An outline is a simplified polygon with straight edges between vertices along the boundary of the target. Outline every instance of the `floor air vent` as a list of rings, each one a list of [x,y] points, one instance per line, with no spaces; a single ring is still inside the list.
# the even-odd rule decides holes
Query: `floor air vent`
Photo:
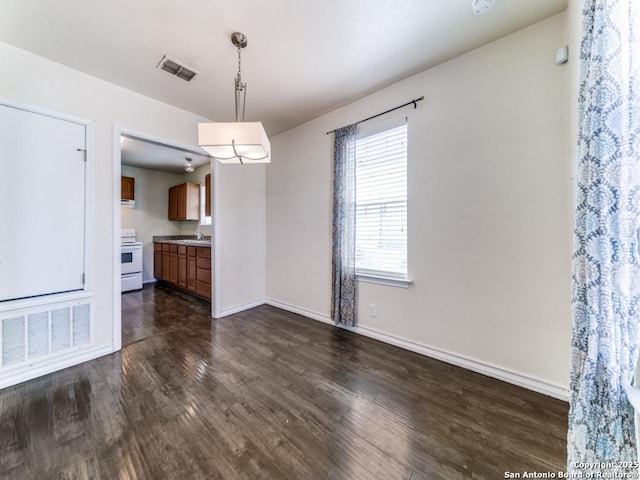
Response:
[[[5,318],[0,317],[1,360],[0,368],[18,365],[29,361],[40,360],[66,350],[90,344],[92,327],[90,303],[81,303],[62,307],[50,308],[43,307],[39,310],[19,315],[12,313]]]

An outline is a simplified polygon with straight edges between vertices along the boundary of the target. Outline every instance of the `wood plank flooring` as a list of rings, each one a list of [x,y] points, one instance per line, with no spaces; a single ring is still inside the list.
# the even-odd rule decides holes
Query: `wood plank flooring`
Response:
[[[209,318],[210,304],[163,287],[152,287],[123,295],[123,350],[118,353],[0,391],[0,478],[5,479],[384,479],[505,479],[505,472],[564,472],[568,404],[265,305],[218,321]]]

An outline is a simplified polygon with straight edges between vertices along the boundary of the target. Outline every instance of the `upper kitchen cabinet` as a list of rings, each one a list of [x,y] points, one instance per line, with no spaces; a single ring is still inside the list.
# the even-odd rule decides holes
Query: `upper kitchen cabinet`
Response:
[[[210,215],[211,217],[211,174],[207,174],[205,177],[205,216],[209,217]]]
[[[199,220],[200,204],[200,185],[196,183],[185,183],[171,187],[169,190],[168,215],[168,219],[181,221],[186,220]]]
[[[135,201],[135,178],[131,177],[123,176],[121,178],[121,200],[130,201]]]

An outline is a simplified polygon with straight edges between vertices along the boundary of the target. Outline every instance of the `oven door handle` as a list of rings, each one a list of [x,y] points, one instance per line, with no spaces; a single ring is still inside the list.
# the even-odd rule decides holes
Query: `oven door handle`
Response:
[[[125,279],[131,278],[135,278],[139,272],[136,273],[122,274],[122,278]]]

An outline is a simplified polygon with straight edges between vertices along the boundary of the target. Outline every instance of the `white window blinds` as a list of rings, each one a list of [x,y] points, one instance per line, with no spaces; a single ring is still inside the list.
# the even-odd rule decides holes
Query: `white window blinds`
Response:
[[[356,273],[367,275],[406,279],[407,275],[407,124],[404,118],[399,126],[397,120],[393,127],[367,134],[359,134],[356,144]]]

